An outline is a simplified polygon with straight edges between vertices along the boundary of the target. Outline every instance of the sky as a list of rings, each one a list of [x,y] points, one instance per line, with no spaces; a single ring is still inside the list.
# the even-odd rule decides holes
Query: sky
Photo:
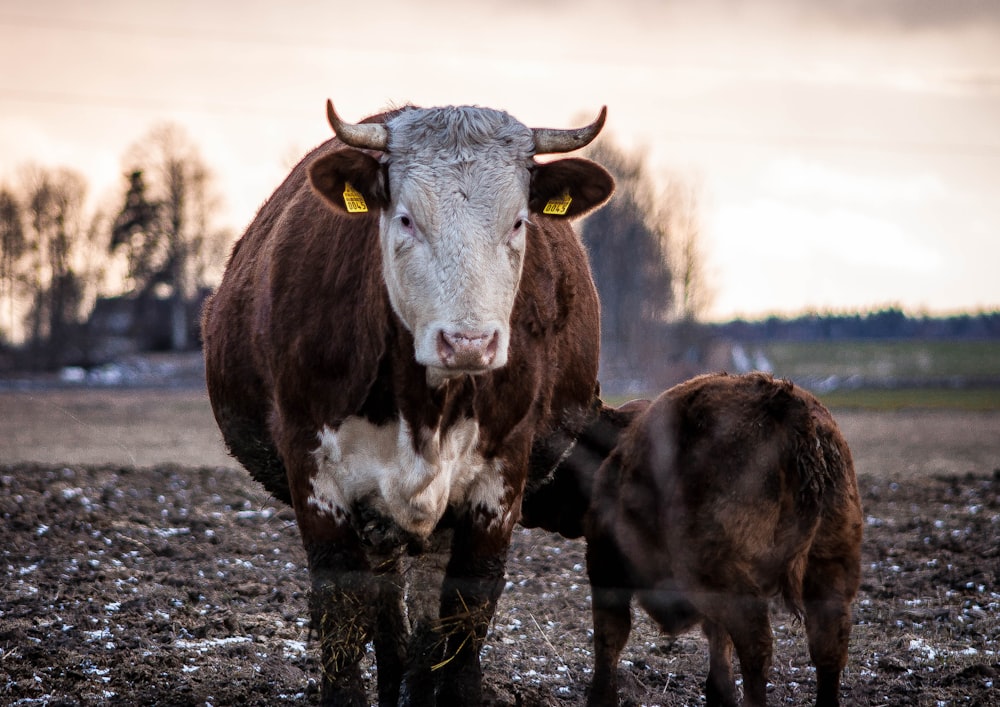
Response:
[[[994,0],[615,0],[380,1],[376,3],[155,0],[0,0],[0,183],[13,184],[23,164],[74,168],[86,177],[95,207],[116,210],[124,195],[123,157],[129,147],[165,121],[183,126],[214,173],[222,201],[221,222],[238,235],[300,156],[331,135],[324,113],[328,96],[344,119],[354,121],[392,105],[475,104],[505,109],[531,127],[569,127],[587,122],[607,104],[607,131],[622,148],[642,152],[654,181],[677,175],[698,186],[702,247],[712,299],[708,319],[899,307],[916,314],[1000,309],[1000,4]]]

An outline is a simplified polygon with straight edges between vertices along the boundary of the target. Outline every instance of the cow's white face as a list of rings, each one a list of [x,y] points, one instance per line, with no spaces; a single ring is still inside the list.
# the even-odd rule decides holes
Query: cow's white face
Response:
[[[507,361],[510,337],[510,319],[520,277],[526,242],[532,140],[530,131],[505,114],[494,111],[455,108],[405,112],[388,124],[392,136],[387,163],[389,203],[381,215],[381,242],[384,276],[393,308],[414,337],[416,360],[429,368],[429,376],[437,379],[502,367]]]
[[[366,212],[378,209],[383,275],[393,309],[413,336],[416,361],[427,367],[428,381],[434,386],[453,376],[480,373],[506,365],[510,343],[510,322],[524,259],[529,219],[553,198],[572,205],[556,213],[571,218],[603,203],[613,190],[613,179],[599,166],[586,160],[568,159],[538,164],[532,156],[548,140],[501,111],[474,107],[449,107],[428,109],[411,108],[395,113],[385,123],[353,126],[348,144],[379,150],[380,159],[363,150],[342,148],[320,157],[310,165],[309,176],[314,189],[336,209],[353,214],[353,196],[363,197]],[[587,133],[582,141],[577,135],[554,151],[579,148],[595,136],[603,123],[603,112],[598,121],[577,133]],[[328,113],[335,130],[346,129],[328,103]],[[376,131],[360,137],[353,132],[359,128]]]

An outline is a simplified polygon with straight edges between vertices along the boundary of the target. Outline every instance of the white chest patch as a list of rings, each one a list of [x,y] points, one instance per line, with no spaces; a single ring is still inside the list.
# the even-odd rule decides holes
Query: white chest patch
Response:
[[[326,425],[317,435],[320,444],[313,452],[317,467],[309,502],[315,509],[336,517],[346,518],[353,502],[363,499],[394,520],[401,528],[422,537],[428,536],[437,524],[450,504],[480,503],[500,514],[503,495],[503,482],[498,463],[488,463],[478,452],[479,427],[475,420],[464,420],[442,435],[439,430],[424,432],[427,437],[418,454],[413,443],[413,432],[407,422],[401,418],[389,424],[377,426],[360,417],[349,417],[335,431]]]

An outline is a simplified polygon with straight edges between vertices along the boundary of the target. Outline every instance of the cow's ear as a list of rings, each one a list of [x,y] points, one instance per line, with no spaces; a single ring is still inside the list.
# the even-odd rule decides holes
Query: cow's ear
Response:
[[[338,150],[318,158],[308,168],[309,180],[314,190],[336,210],[350,214],[362,214],[383,209],[388,205],[388,194],[385,184],[384,173],[378,160],[370,155],[359,150],[349,148]]]
[[[531,212],[569,218],[580,216],[605,203],[614,191],[614,179],[603,167],[589,160],[578,158],[568,158],[550,162],[536,164],[532,170],[529,201]]]

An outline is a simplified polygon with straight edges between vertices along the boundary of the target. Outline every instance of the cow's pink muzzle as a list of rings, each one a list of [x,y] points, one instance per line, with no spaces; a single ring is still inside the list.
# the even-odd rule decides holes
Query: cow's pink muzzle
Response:
[[[437,338],[437,354],[443,368],[456,369],[470,371],[482,371],[491,368],[497,356],[500,336],[499,331],[495,329],[487,332],[469,331],[450,332],[441,330]]]

